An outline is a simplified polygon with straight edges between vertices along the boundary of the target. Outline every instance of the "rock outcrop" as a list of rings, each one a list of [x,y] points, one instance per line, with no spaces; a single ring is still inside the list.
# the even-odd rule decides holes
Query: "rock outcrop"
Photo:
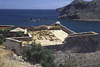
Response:
[[[79,20],[92,21],[100,21],[100,0],[87,1],[81,0],[74,0],[72,3],[64,7],[60,8],[59,8],[55,11],[60,12],[60,14],[58,18],[61,19],[67,20],[68,19],[75,20]]]

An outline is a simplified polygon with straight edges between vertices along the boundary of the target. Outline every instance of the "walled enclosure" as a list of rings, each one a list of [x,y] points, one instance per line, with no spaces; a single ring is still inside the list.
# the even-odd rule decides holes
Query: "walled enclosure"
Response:
[[[98,47],[98,38],[99,34],[94,32],[79,33],[76,33],[67,28],[62,25],[61,26],[62,30],[69,34],[68,37],[67,36],[63,42],[63,44],[57,45],[53,45],[45,46],[45,47],[54,51],[60,51],[58,50],[62,51],[71,50],[69,51],[76,52],[85,53],[97,51]],[[20,55],[20,52],[22,47],[22,43],[18,41],[21,39],[15,38],[11,39],[13,38],[9,39],[10,38],[6,39],[6,49],[15,50],[15,53],[19,55]],[[29,40],[27,38],[24,40]],[[15,40],[16,39],[18,40]]]

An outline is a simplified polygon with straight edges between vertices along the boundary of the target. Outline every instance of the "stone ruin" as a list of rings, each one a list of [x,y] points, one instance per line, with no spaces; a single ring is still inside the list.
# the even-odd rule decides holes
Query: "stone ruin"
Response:
[[[51,26],[56,25],[54,26],[58,25],[62,27],[61,28],[64,32],[68,33],[68,37],[66,37],[62,44],[58,45],[53,45],[43,46],[45,47],[52,50],[53,51],[60,51],[58,50],[63,51],[69,50],[68,51],[70,50],[72,52],[81,53],[85,53],[97,51],[98,47],[98,38],[99,34],[94,32],[90,32],[80,33],[76,33],[73,31],[72,31],[64,26],[60,24],[54,24]],[[18,55],[21,55],[21,53],[20,53],[22,49],[23,45],[22,47],[22,42],[20,40],[22,39],[18,38],[20,39],[14,38],[6,38],[6,44],[5,48],[13,51]],[[26,40],[30,40],[30,38],[23,38]]]

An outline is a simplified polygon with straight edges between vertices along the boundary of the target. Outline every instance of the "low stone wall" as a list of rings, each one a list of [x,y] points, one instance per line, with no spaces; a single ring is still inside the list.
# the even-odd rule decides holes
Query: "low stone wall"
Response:
[[[75,32],[69,29],[62,25],[60,25],[62,30],[67,33],[70,34],[75,34]]]
[[[22,42],[21,41],[10,38],[6,38],[6,39],[5,49],[11,50],[12,51],[18,55],[21,55],[22,46]]]
[[[24,41],[32,41],[32,37],[12,37],[12,39],[20,40],[21,42],[21,40]]]
[[[75,34],[75,32],[71,30],[60,24],[54,24],[51,26],[60,26],[63,31],[69,34]]]

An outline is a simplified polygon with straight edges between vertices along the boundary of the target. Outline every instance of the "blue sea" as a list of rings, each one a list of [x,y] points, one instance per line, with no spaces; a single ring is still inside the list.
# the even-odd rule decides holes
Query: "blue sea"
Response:
[[[28,9],[0,9],[0,25],[8,25],[23,26],[34,26],[45,25],[49,25],[53,24],[57,21],[60,21],[62,25],[63,25],[74,31],[78,33],[81,32],[85,32],[92,31],[96,32],[100,34],[100,22],[81,21],[67,20],[61,20],[57,19],[57,18],[59,14],[60,13],[55,12],[55,10],[40,10],[36,9],[38,10]],[[40,19],[42,20],[39,22],[31,22],[30,23],[29,18],[32,18],[30,17]]]

